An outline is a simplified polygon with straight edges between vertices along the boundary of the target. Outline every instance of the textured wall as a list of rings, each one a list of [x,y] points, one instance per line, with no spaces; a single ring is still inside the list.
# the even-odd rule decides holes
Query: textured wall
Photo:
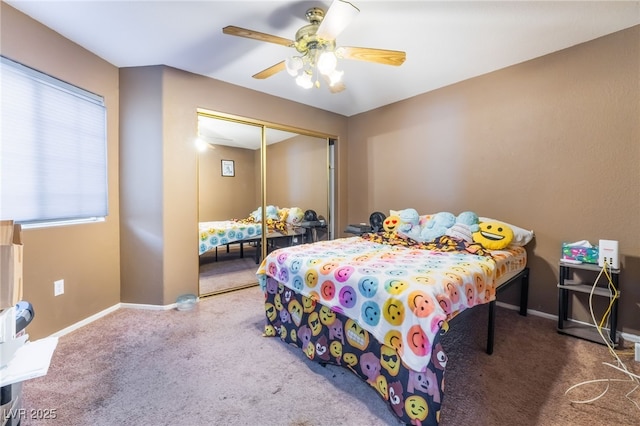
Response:
[[[472,210],[483,216],[498,218],[535,231],[536,239],[529,247],[531,274],[530,308],[552,314],[557,312],[557,266],[562,242],[586,239],[597,244],[599,239],[618,239],[623,256],[621,323],[628,332],[640,331],[640,311],[636,305],[640,300],[640,97],[640,26],[609,36],[350,118],[349,123],[349,223],[366,220],[371,211],[415,207],[420,213]]]

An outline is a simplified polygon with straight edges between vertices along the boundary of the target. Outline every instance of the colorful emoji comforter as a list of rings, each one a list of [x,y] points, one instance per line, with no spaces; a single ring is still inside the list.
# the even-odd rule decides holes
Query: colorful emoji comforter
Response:
[[[295,246],[273,252],[264,259],[258,271],[258,277],[263,289],[276,282],[328,308],[333,312],[345,315],[371,334],[380,342],[395,349],[405,364],[415,372],[424,372],[432,356],[433,344],[443,325],[456,314],[475,305],[487,303],[495,299],[497,278],[500,269],[490,251],[445,237],[427,245],[416,245],[376,238],[353,237]],[[281,301],[282,305],[277,313],[281,322],[291,322],[300,327],[301,307]],[[513,255],[522,258],[525,249],[514,247]],[[504,263],[510,252],[502,250],[499,255]]]
[[[262,233],[262,227],[261,223],[253,223],[245,221],[233,220],[220,221],[199,222],[199,256],[216,247],[245,240],[250,240],[259,237]]]
[[[244,219],[236,219],[221,221],[199,222],[199,256],[216,247],[236,242],[258,239],[262,234],[262,223],[251,218]],[[282,220],[267,219],[266,223],[268,232],[267,237],[272,238],[279,236],[297,235],[303,234],[305,230]]]
[[[495,299],[496,286],[514,278],[526,265],[526,251],[521,247],[487,251],[478,246],[446,237],[424,244],[382,233],[285,248],[274,252],[265,259],[258,270],[259,281],[265,294],[266,336],[279,336],[284,342],[298,346],[311,361],[340,365],[349,369],[375,389],[402,422],[414,425],[438,425],[444,390],[444,375],[447,359],[440,340],[448,325],[447,320],[466,308]]]

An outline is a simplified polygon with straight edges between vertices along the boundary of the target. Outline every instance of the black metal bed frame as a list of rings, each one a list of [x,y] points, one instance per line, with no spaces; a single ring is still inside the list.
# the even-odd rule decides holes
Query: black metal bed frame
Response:
[[[520,301],[519,314],[523,316],[527,316],[528,302],[529,274],[529,268],[525,267],[523,270],[506,282],[501,285],[497,288],[496,295],[512,285],[515,282],[520,282]],[[486,353],[490,355],[493,353],[495,332],[495,317],[496,299],[495,299],[489,303],[488,328],[488,332]]]

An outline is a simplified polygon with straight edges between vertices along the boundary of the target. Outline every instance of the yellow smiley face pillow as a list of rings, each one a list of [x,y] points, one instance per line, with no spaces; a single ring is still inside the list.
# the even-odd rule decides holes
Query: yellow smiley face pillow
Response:
[[[385,232],[391,233],[395,233],[398,229],[400,227],[401,221],[400,217],[397,215],[391,215],[385,219],[383,223],[383,228]]]
[[[497,250],[505,248],[512,242],[514,235],[513,230],[507,225],[501,222],[495,221],[489,221],[485,222],[479,222],[479,231],[472,233],[473,241],[481,245],[485,248],[491,250]]]

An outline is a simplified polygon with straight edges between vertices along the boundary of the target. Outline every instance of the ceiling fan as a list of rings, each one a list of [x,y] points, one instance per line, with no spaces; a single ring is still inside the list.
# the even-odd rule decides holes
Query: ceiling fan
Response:
[[[342,91],[345,87],[341,80],[343,72],[336,69],[337,59],[346,59],[366,61],[389,65],[400,66],[406,59],[406,53],[401,51],[360,47],[336,46],[336,38],[359,12],[355,6],[348,2],[341,0],[334,0],[326,12],[317,6],[307,10],[305,15],[310,24],[301,27],[296,33],[295,41],[281,37],[234,26],[223,27],[223,34],[238,36],[295,48],[296,53],[288,58],[253,75],[257,79],[264,79],[284,70],[296,78],[296,83],[305,88],[320,87],[319,77],[326,81],[332,94]]]

